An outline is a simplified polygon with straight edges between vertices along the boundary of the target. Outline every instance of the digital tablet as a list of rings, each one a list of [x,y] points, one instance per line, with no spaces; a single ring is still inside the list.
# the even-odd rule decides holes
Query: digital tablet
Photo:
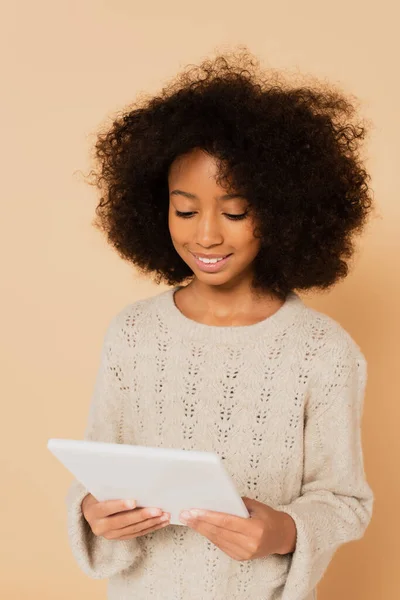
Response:
[[[47,447],[53,454],[98,501],[114,499],[135,499],[137,507],[157,507],[171,514],[170,524],[185,525],[179,521],[179,513],[185,509],[198,508],[227,513],[245,518],[249,517],[249,513],[230,476],[225,469],[219,456],[212,452],[153,447],[103,442],[53,438],[48,440]]]

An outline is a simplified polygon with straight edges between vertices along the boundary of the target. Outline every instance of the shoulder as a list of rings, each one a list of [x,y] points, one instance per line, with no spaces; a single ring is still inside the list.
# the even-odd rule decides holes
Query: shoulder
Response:
[[[153,309],[163,293],[137,300],[124,305],[113,315],[110,317],[106,326],[105,337],[110,340],[132,341],[133,337],[143,333],[148,334],[151,326]]]
[[[355,365],[365,366],[367,361],[365,356],[361,348],[358,343],[346,329],[336,320],[332,317],[322,312],[307,306],[303,312],[302,327],[302,332],[305,338],[314,362],[318,368],[329,365],[333,366],[347,363]]]
[[[360,416],[362,411],[364,394],[367,381],[367,361],[359,345],[347,330],[337,321],[328,315],[308,307],[304,313],[304,327],[309,340],[306,347],[310,349],[310,354],[314,353],[308,374],[309,378],[309,392],[306,405],[307,415],[312,415],[317,418],[330,408],[336,409],[342,413],[347,409],[356,410]]]
[[[356,398],[362,399],[367,379],[367,361],[359,345],[351,335],[338,321],[326,314],[308,307],[303,312],[303,328],[306,342],[302,345],[309,354],[308,358],[309,371],[310,395],[307,408],[316,414],[321,414],[327,407],[332,406],[335,399],[341,390],[349,390],[352,398],[351,403]]]

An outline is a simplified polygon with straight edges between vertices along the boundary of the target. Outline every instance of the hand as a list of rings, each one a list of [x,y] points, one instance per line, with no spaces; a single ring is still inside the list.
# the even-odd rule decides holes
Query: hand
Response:
[[[146,534],[150,532],[164,527],[169,524],[170,514],[156,508],[135,508],[131,509],[127,508],[124,500],[111,500],[99,502],[92,494],[87,494],[81,504],[82,512],[92,531],[97,536],[101,536],[109,540],[122,539],[132,539]],[[163,515],[168,516],[167,520],[161,521]],[[158,511],[154,514],[150,511]]]
[[[234,559],[241,561],[268,556],[275,553],[283,554],[293,551],[293,525],[296,533],[294,520],[285,513],[276,510],[266,504],[247,497],[241,497],[250,514],[250,518],[239,517],[231,514],[199,509],[199,515],[187,520],[182,519],[180,514],[180,520],[196,531],[205,536],[224,552]]]

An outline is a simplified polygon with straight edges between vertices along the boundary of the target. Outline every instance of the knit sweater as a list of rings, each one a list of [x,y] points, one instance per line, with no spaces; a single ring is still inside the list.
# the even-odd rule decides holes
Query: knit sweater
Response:
[[[294,553],[244,560],[234,560],[197,531],[185,525],[171,525],[130,540],[110,540],[94,535],[82,514],[81,503],[88,490],[75,478],[66,495],[68,538],[74,557],[83,573],[95,579],[107,578],[108,600],[310,600],[316,597],[316,589],[339,545],[362,538],[372,516],[374,497],[364,472],[361,427],[367,372],[365,356],[347,331],[332,318],[307,306],[294,291],[272,316],[249,326],[221,326],[202,324],[185,316],[175,304],[174,293],[180,285],[156,295],[124,306],[107,324],[84,436],[87,440],[217,452],[240,495],[252,498],[292,516],[298,533]]]

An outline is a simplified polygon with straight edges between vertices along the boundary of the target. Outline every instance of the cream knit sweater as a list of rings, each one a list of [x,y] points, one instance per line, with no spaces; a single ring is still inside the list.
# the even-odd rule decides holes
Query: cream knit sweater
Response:
[[[175,305],[173,294],[180,286],[125,306],[108,322],[84,438],[89,440],[217,452],[239,493],[291,514],[298,528],[295,553],[242,561],[234,560],[204,537],[185,525],[172,525],[131,540],[109,540],[93,535],[81,511],[81,502],[88,491],[74,479],[66,497],[69,542],[78,565],[90,578],[108,578],[108,599],[115,600],[311,600],[338,546],[362,537],[371,519],[374,495],[366,480],[363,462],[361,427],[366,376],[366,359],[349,334],[333,319],[307,306],[297,294],[291,293],[282,307],[269,318],[249,326],[221,327],[202,324],[187,318]]]

